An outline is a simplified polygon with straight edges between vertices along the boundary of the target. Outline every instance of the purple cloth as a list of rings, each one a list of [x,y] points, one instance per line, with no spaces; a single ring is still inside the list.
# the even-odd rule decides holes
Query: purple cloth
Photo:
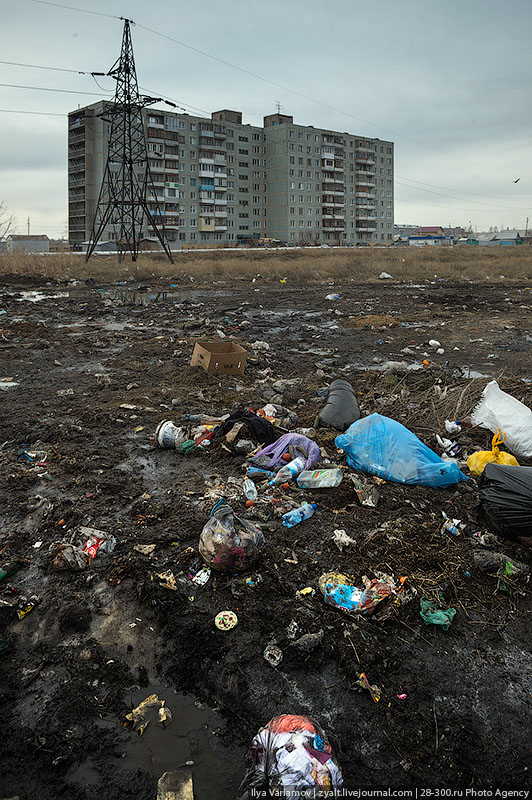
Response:
[[[250,463],[260,466],[265,466],[269,469],[273,469],[284,464],[282,457],[285,453],[289,452],[289,447],[292,446],[294,454],[294,458],[300,456],[306,458],[305,465],[306,470],[310,469],[313,465],[321,459],[321,452],[319,446],[314,442],[303,435],[289,433],[280,437],[277,441],[263,449],[250,459]]]

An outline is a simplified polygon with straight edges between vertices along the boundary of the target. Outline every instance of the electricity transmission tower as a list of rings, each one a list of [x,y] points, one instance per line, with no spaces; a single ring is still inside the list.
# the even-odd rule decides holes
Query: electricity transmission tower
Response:
[[[164,217],[160,212],[149,166],[145,131],[143,121],[143,109],[162,99],[142,96],[139,92],[130,29],[130,20],[125,19],[120,57],[106,74],[116,80],[116,88],[113,100],[99,116],[109,124],[109,134],[107,160],[86,255],[86,262],[90,258],[108,225],[113,225],[117,233],[116,240],[119,261],[123,260],[125,253],[131,253],[132,261],[137,260],[141,235],[144,225],[151,227],[171,262],[173,258],[164,232]],[[163,220],[162,229],[157,224],[158,218]],[[153,209],[148,208],[147,195]]]

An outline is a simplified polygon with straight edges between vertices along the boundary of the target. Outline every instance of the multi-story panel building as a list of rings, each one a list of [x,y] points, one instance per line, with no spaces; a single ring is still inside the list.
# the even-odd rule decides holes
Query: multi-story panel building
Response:
[[[242,113],[228,110],[213,112],[211,119],[149,109],[144,112],[153,195],[148,200],[149,208],[164,228],[172,247],[192,245],[234,245],[240,242],[271,238],[293,244],[310,243],[348,244],[393,242],[393,143],[329,130],[293,124],[293,117],[277,113],[264,117],[264,127],[242,124]],[[105,166],[109,124],[101,117],[106,103],[100,102],[69,114],[69,241],[79,246],[89,238]],[[116,233],[111,224],[103,237],[112,242]],[[140,236],[150,235],[146,223]]]

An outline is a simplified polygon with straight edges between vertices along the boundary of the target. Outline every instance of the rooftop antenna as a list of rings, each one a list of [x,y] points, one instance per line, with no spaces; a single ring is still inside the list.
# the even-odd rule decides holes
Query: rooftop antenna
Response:
[[[276,102],[276,106],[277,114],[279,115],[283,107],[280,102],[280,101],[277,100]]]
[[[112,224],[117,230],[117,249],[120,262],[128,251],[134,263],[138,257],[140,239],[144,221],[151,227],[171,263],[173,259],[164,229],[164,217],[159,207],[149,166],[145,131],[143,121],[143,109],[162,99],[139,95],[138,85],[130,29],[131,20],[121,17],[124,22],[123,36],[120,57],[106,74],[116,80],[116,88],[113,101],[105,104],[104,111],[99,115],[109,126],[109,132],[107,160],[86,255],[86,263],[90,259],[107,226]],[[157,223],[158,218],[163,220],[162,230]],[[148,207],[147,196],[152,207]]]

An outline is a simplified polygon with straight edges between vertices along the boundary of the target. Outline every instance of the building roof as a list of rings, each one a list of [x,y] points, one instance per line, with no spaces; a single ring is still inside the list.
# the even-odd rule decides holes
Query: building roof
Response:
[[[442,235],[443,233],[443,228],[440,226],[431,226],[427,227],[419,227],[419,230],[418,228],[420,234],[427,234],[434,233],[438,235]]]
[[[13,235],[8,235],[7,239],[14,241],[25,241],[34,240],[45,241],[49,241],[49,237],[46,235]]]
[[[506,231],[501,231],[495,234],[493,238],[496,240],[508,240],[520,238],[520,232],[517,230],[508,230]]]

